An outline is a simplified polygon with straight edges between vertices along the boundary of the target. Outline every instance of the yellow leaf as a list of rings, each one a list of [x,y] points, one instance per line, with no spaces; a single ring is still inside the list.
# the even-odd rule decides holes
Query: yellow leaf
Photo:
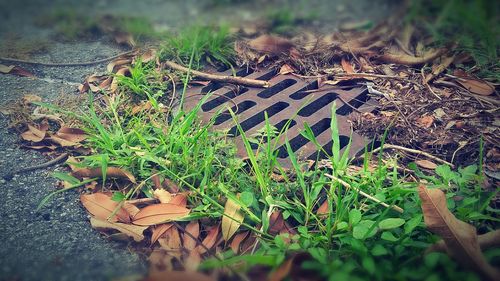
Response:
[[[157,188],[159,189],[154,190],[153,194],[155,198],[159,200],[162,203],[169,203],[172,198],[173,197],[171,193],[162,188]]]
[[[227,241],[231,238],[238,229],[243,221],[244,217],[243,213],[240,210],[241,207],[237,203],[230,199],[227,199],[224,211],[224,215],[222,219],[222,232],[224,240]]]

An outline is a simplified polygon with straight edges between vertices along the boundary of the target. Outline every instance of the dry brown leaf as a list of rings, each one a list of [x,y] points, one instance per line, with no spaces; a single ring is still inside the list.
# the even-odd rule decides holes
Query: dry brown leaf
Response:
[[[471,76],[462,70],[459,69],[454,71],[454,75],[460,78],[456,80],[459,84],[469,91],[475,94],[486,96],[492,95],[495,91],[495,87],[489,83],[485,81]]]
[[[162,188],[157,188],[159,189],[155,189],[153,193],[154,198],[158,199],[161,203],[169,203],[173,197],[171,193]]]
[[[111,197],[103,193],[95,193],[91,194],[82,194],[80,197],[81,202],[88,212],[98,219],[103,220],[108,220],[114,222],[118,221],[126,223],[130,223],[130,217],[125,209],[121,208],[111,217],[110,217],[118,206],[120,204],[112,200]]]
[[[240,249],[240,246],[245,238],[248,236],[249,232],[247,231],[243,232],[242,232],[235,235],[230,244],[230,248],[232,249],[235,254],[238,254]]]
[[[173,264],[175,257],[169,255],[167,251],[161,248],[155,248],[152,252],[148,258],[149,264],[149,276],[160,276],[165,273],[169,273],[174,270]],[[149,280],[164,280],[162,279],[146,279]]]
[[[282,75],[293,73],[296,71],[290,66],[291,65],[285,64],[280,68],[279,74]]]
[[[210,249],[215,246],[216,243],[219,235],[219,231],[220,227],[221,226],[217,225],[209,228],[207,232],[208,232],[206,237],[204,238],[202,242],[203,246],[199,245],[196,249],[200,254],[204,254],[207,250],[205,249]]]
[[[156,58],[156,50],[154,49],[148,49],[146,52],[141,55],[141,60],[144,64],[145,63],[152,61]]]
[[[113,80],[113,76],[112,78],[111,76],[107,78],[101,82],[98,86],[98,87],[100,90],[104,90],[108,88],[111,84]]]
[[[149,227],[145,226],[139,226],[121,223],[115,223],[102,220],[92,217],[90,221],[93,228],[99,230],[106,230],[113,229],[118,231],[132,238],[137,242],[143,241],[144,237],[143,232]]]
[[[138,207],[133,204],[126,201],[125,203],[124,201],[123,207],[129,214],[132,219],[140,210]],[[98,183],[94,181],[93,183]]]
[[[228,198],[225,205],[224,214],[222,218],[222,234],[225,241],[227,241],[233,236],[240,226],[243,221],[244,217],[243,213],[240,210],[241,206],[236,203],[232,199]]]
[[[424,128],[429,128],[433,125],[434,121],[434,118],[432,116],[428,115],[420,117],[416,121],[417,125]]]
[[[453,56],[449,56],[445,58],[441,60],[442,61],[438,64],[434,64],[432,67],[432,72],[426,75],[424,82],[427,83],[429,82],[444,71],[445,70],[452,64],[455,59],[455,57]]]
[[[140,225],[154,225],[167,222],[169,221],[173,221],[186,216],[189,214],[190,210],[184,207],[174,204],[168,203],[163,204],[156,204],[150,205],[144,208],[134,217],[133,224]]]
[[[64,147],[65,146],[73,146],[77,145],[88,137],[83,130],[76,128],[63,127],[58,130],[54,136],[51,136],[51,140],[59,144]]]
[[[480,235],[478,235],[478,242],[482,251],[487,250],[491,248],[496,248],[500,246],[500,230],[496,230]],[[441,240],[429,247],[426,251],[426,253],[435,252],[446,252],[447,248],[445,242]]]
[[[273,56],[276,56],[284,54],[289,54],[293,56],[299,54],[293,43],[289,40],[282,37],[269,35],[262,35],[248,42],[248,46],[255,51]]]
[[[285,280],[285,278],[289,276],[292,268],[293,262],[293,258],[289,258],[284,262],[274,271],[269,275],[268,280],[269,281],[280,281]]]
[[[437,164],[431,161],[423,159],[424,160],[416,160],[415,163],[419,166],[426,169],[433,170],[436,168],[437,168]]]
[[[107,65],[107,71],[110,73],[112,73],[116,71],[121,68],[121,66],[130,64],[131,62],[131,60],[129,59],[118,59],[111,62]]]
[[[281,213],[281,211],[274,211],[271,215],[269,219],[269,226],[268,230],[269,234],[273,235],[273,236],[278,234],[284,227],[284,222],[283,217]]]
[[[346,73],[351,74],[355,73],[354,69],[350,62],[344,58],[341,59],[341,64],[343,69]]]
[[[89,89],[89,83],[87,82],[85,82],[83,83],[79,85],[78,84],[78,89],[80,94],[86,93]]]
[[[194,249],[195,250],[191,250],[188,255],[184,260],[184,267],[187,272],[195,272],[200,264],[202,260],[200,253]]]
[[[166,231],[170,229],[173,225],[172,223],[165,223],[167,224],[162,224],[155,227],[152,232],[151,241],[151,245],[153,245]]]
[[[184,194],[181,193],[174,196],[169,203],[172,204],[178,205],[184,207],[188,206],[187,205],[187,196]]]
[[[429,230],[440,236],[444,241],[448,253],[460,263],[464,266],[471,268],[476,271],[489,280],[498,280],[500,273],[488,263],[483,255],[479,246],[476,230],[473,226],[457,219],[448,209],[444,192],[438,189],[427,189],[424,185],[420,185],[418,190],[420,199],[422,200],[422,209],[424,216],[424,220]]]
[[[112,93],[116,92],[117,89],[118,91],[118,80],[119,82],[118,76],[125,76],[130,72],[128,67],[125,67],[118,70],[113,78],[111,83],[110,90]]]
[[[318,216],[323,217],[327,215],[328,213],[328,200],[325,200],[320,206],[317,210],[317,212],[316,212]]]
[[[40,96],[32,94],[25,94],[22,98],[22,104],[26,105],[30,105],[34,103],[35,102],[41,102],[42,100],[42,98]]]
[[[106,171],[106,177],[111,178],[112,178],[124,179],[136,184],[136,180],[134,176],[129,172],[121,168],[115,167],[108,167]],[[102,177],[103,176],[101,168],[80,168],[82,169],[77,169],[72,172],[71,175],[79,179],[84,178]]]
[[[54,143],[55,143],[62,147],[67,147],[80,146],[80,144],[78,143],[69,141],[65,139],[59,137],[55,135],[53,135],[48,139],[51,141]]]
[[[165,178],[162,184],[162,186],[168,190],[169,192],[174,193],[178,193],[180,190],[179,186],[173,181],[167,178]]]
[[[37,128],[31,125],[28,125],[28,131],[25,132],[21,134],[21,137],[25,140],[35,142],[39,142],[43,140],[45,138],[47,129],[48,129],[48,126],[46,127]]]
[[[159,175],[157,174],[153,174],[155,175],[151,176],[151,179],[155,188],[158,189],[162,188],[161,184],[161,180]]]
[[[442,48],[440,49],[430,50],[424,54],[420,57],[415,57],[408,55],[404,53],[386,53],[382,55],[377,57],[378,60],[388,63],[392,63],[406,65],[420,65],[425,63],[430,62],[437,58],[447,51],[446,49]]]
[[[176,258],[181,259],[181,247],[182,249],[181,238],[179,232],[179,231],[175,225],[174,225],[167,230],[158,240],[159,243],[162,248],[168,251],[169,254],[176,257]]]
[[[200,234],[199,224],[198,221],[191,221],[185,228],[185,232],[183,235],[183,242],[184,248],[191,251],[192,250],[197,246],[197,240]]]
[[[21,67],[12,65],[8,66],[1,64],[0,65],[0,73],[7,74],[11,74],[23,77],[36,77],[32,73]]]
[[[151,109],[152,108],[152,104],[148,101],[141,104],[134,106],[131,111],[131,114],[134,115],[138,114],[138,113],[146,111]]]

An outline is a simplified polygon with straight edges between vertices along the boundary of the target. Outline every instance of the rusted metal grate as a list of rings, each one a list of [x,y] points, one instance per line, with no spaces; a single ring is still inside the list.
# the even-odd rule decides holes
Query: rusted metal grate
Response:
[[[196,86],[188,89],[185,95],[185,108],[189,110],[195,107],[207,93],[211,93],[210,97],[201,107],[200,114],[203,122],[209,122],[217,112],[223,112],[214,119],[214,130],[229,130],[229,134],[235,137],[238,148],[238,154],[242,157],[246,156],[244,146],[234,121],[231,117],[228,107],[234,111],[243,130],[247,136],[252,136],[265,126],[265,111],[270,123],[280,131],[292,117],[286,136],[294,152],[300,159],[310,159],[325,158],[324,152],[318,151],[316,146],[301,135],[305,122],[310,126],[319,143],[323,146],[324,150],[331,154],[332,143],[330,125],[332,104],[336,101],[336,110],[341,144],[341,148],[345,148],[351,138],[352,143],[350,152],[351,156],[364,149],[368,140],[356,133],[351,131],[348,118],[354,111],[367,112],[374,110],[375,106],[371,103],[366,102],[371,99],[365,87],[341,87],[328,85],[318,88],[318,82],[314,79],[304,79],[291,75],[278,75],[273,70],[257,71],[242,69],[236,73],[237,76],[270,81],[271,87],[265,89],[259,88],[230,86],[211,82],[206,86]],[[288,156],[287,150],[284,144],[285,138],[281,138],[277,147],[279,160],[285,164]],[[226,71],[219,74],[228,75],[230,71]]]

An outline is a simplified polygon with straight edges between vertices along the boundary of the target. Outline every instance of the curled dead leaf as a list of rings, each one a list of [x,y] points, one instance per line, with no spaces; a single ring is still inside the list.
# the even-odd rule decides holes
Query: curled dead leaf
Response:
[[[116,72],[117,70],[122,68],[122,66],[127,65],[131,63],[131,60],[129,59],[118,59],[111,62],[107,65],[107,71],[111,73]]]
[[[137,242],[143,241],[144,237],[143,232],[149,227],[145,226],[139,226],[121,223],[115,223],[102,220],[92,217],[90,221],[93,228],[98,230],[102,230],[107,231],[105,230],[113,229],[118,231],[132,238]]]
[[[135,177],[129,172],[121,168],[115,167],[108,167],[106,171],[106,177],[111,178],[124,179],[129,181],[133,183],[137,183]],[[80,179],[84,178],[103,177],[102,168],[81,168],[73,171],[71,174],[73,176]]]
[[[33,142],[39,142],[43,140],[45,138],[48,127],[49,126],[41,126],[38,128],[34,127],[36,126],[28,125],[28,130],[20,135],[25,140]]]
[[[440,56],[445,53],[447,49],[442,48],[438,49],[430,50],[424,54],[420,57],[416,57],[403,53],[386,53],[376,58],[381,61],[388,63],[392,63],[406,65],[419,65],[427,63],[432,61]]]

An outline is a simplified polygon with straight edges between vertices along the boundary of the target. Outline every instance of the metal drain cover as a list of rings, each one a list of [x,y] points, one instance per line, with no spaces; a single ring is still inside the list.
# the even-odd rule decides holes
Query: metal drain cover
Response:
[[[202,122],[209,123],[217,112],[222,112],[214,120],[214,130],[229,130],[229,134],[235,137],[238,149],[238,155],[244,158],[247,156],[244,146],[236,126],[229,112],[228,107],[238,116],[238,120],[246,136],[252,136],[265,126],[265,112],[267,112],[269,123],[280,131],[292,117],[286,136],[292,149],[300,159],[310,159],[325,158],[324,153],[319,151],[315,145],[307,140],[301,133],[304,129],[304,123],[308,124],[325,151],[331,154],[332,143],[330,126],[331,118],[331,106],[336,102],[336,112],[341,144],[341,148],[345,149],[350,137],[352,142],[350,152],[351,156],[362,150],[369,141],[353,131],[352,136],[348,118],[353,111],[368,112],[374,110],[375,106],[366,102],[370,99],[366,88],[354,87],[338,87],[327,85],[318,89],[318,82],[314,79],[304,79],[291,75],[278,75],[272,70],[265,70],[253,71],[249,69],[242,69],[236,73],[237,76],[261,80],[268,80],[272,86],[268,88],[257,88],[228,85],[211,82],[206,86],[195,86],[187,90],[185,94],[185,109],[189,110],[194,108],[208,92],[212,95],[201,105],[200,115]],[[286,164],[288,155],[283,136],[277,147],[279,161]],[[232,73],[228,70],[219,74],[228,76]]]

